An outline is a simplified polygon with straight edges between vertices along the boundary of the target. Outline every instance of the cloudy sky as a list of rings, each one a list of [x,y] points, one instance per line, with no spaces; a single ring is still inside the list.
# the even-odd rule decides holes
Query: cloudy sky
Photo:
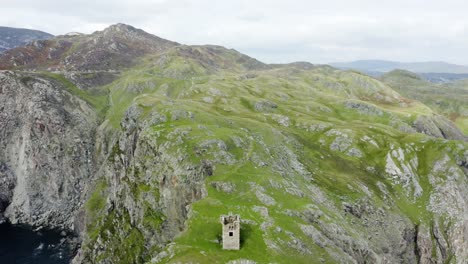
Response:
[[[62,34],[74,31],[89,33],[119,22],[130,24],[161,37],[187,44],[217,44],[235,49],[266,62],[277,62],[306,61],[317,63],[363,59],[381,59],[405,61],[444,61],[468,65],[468,2],[463,0],[395,0],[389,1],[365,0],[186,0],[0,0],[0,26],[35,28],[54,34]]]

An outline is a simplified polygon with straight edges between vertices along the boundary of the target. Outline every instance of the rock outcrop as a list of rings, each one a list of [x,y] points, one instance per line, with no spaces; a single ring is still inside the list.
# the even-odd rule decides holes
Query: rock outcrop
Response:
[[[433,116],[419,116],[414,122],[414,126],[417,131],[434,137],[443,138],[454,140],[463,140],[467,141],[468,137],[463,134],[451,121],[444,117],[439,115],[435,115]]]
[[[93,176],[94,158],[94,135],[97,122],[96,114],[85,102],[65,91],[58,82],[34,75],[8,71],[1,71],[0,76],[0,174],[1,205],[0,214],[4,214],[11,222],[28,224],[38,227],[58,227],[73,230],[76,211],[83,205],[86,198],[83,190]]]

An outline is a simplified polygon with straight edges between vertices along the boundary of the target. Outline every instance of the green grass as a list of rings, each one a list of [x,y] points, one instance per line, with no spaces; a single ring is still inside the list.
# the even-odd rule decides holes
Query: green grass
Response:
[[[420,101],[429,107],[434,111],[445,116],[453,121],[463,133],[468,134],[468,131],[466,123],[468,112],[468,83],[463,81],[444,84],[435,84],[423,80],[411,73],[404,71],[394,71],[383,76],[382,80],[396,90],[396,91],[409,98]]]
[[[106,248],[98,254],[89,257],[98,263],[105,260],[110,261],[113,263],[144,263],[148,260],[148,256],[146,253],[145,244],[145,240],[141,232],[136,228],[131,225],[128,214],[120,215],[115,211],[111,211],[109,214],[105,215],[103,220],[99,228],[99,235],[102,240],[106,241]]]
[[[359,220],[343,212],[343,202],[354,203],[366,198],[375,206],[392,214],[397,214],[417,225],[430,225],[436,217],[427,208],[433,188],[428,178],[432,164],[441,157],[447,143],[442,140],[430,140],[423,134],[405,134],[397,128],[402,124],[411,126],[417,116],[432,114],[432,109],[416,101],[409,101],[393,91],[388,85],[355,72],[342,72],[326,67],[303,70],[280,68],[257,70],[253,78],[239,78],[245,74],[244,66],[234,66],[212,54],[214,62],[222,64],[224,68],[213,69],[208,64],[197,62],[196,58],[184,59],[177,57],[186,50],[171,50],[170,57],[163,66],[154,66],[159,57],[148,57],[142,64],[123,73],[121,78],[103,88],[109,91],[109,107],[105,116],[109,129],[119,130],[122,119],[130,106],[138,107],[140,114],[138,122],[148,121],[155,115],[166,117],[141,129],[138,147],[149,145],[155,148],[154,156],[135,157],[135,163],[127,166],[122,184],[128,187],[124,199],[130,199],[143,208],[141,216],[132,225],[126,212],[114,212],[99,220],[96,227],[88,230],[94,239],[121,228],[125,237],[116,236],[106,237],[112,244],[99,258],[115,260],[109,252],[114,249],[125,255],[116,256],[129,263],[147,260],[156,255],[161,248],[150,248],[140,240],[148,241],[147,233],[157,235],[167,220],[158,202],[163,194],[156,179],[160,176],[175,177],[181,183],[189,182],[188,175],[178,175],[173,167],[161,172],[156,168],[145,168],[162,151],[183,166],[192,165],[198,169],[205,162],[212,164],[212,173],[201,172],[208,193],[206,197],[192,204],[192,213],[186,224],[186,229],[175,238],[172,248],[175,256],[163,259],[163,263],[221,263],[243,258],[263,263],[319,263],[321,258],[326,263],[337,262],[332,256],[343,253],[335,246],[321,247],[301,231],[301,224],[312,225],[321,232],[325,232],[317,222],[307,222],[300,214],[312,206],[322,213],[321,225],[335,224],[340,226],[349,238],[366,240],[369,232]],[[410,158],[417,157],[419,164],[415,170],[424,193],[417,199],[401,185],[395,183],[385,171],[385,159],[391,148],[412,149],[403,162],[408,163]],[[220,215],[230,212],[239,213],[243,219],[240,251],[223,251],[218,241],[221,233]],[[383,114],[366,114],[344,106],[349,99],[370,105]],[[254,104],[261,101],[272,101],[278,106],[273,113],[255,111]],[[232,193],[224,193],[216,190],[211,183],[217,181],[229,182],[237,186]],[[330,148],[331,144],[340,138],[347,136],[351,145],[341,152]],[[100,190],[88,200],[93,212],[102,208]],[[111,149],[108,161],[115,164],[122,151],[116,143]],[[388,189],[392,204],[386,204],[379,183]],[[271,197],[276,203],[272,205],[264,205],[258,193]],[[293,247],[293,240],[299,241],[311,252],[305,253]],[[264,218],[256,209],[259,205],[268,208],[269,218]],[[360,149],[362,157],[350,156],[347,151],[352,148]],[[289,125],[281,124],[276,120],[281,116],[289,118]],[[326,133],[333,129],[346,136],[335,136]],[[266,222],[271,222],[271,227],[261,228]],[[365,136],[371,138],[376,145],[365,140]],[[370,194],[364,192],[361,187],[366,186]],[[323,129],[316,129],[317,125],[324,125]],[[148,202],[149,197],[154,200],[153,205]],[[210,96],[212,103],[203,99]],[[80,94],[84,99],[88,94]],[[296,212],[289,215],[284,212]]]
[[[86,210],[88,219],[87,221],[88,225],[87,226],[87,230],[88,234],[92,240],[96,239],[99,233],[99,228],[98,226],[100,221],[102,221],[102,214],[106,204],[107,193],[106,192],[107,188],[107,184],[103,179],[97,183],[95,188],[90,197],[86,203]]]
[[[465,135],[468,135],[468,117],[458,117],[455,119],[455,123]]]
[[[259,214],[253,211],[253,206],[262,206],[248,183],[250,181],[265,187],[269,195],[279,202],[278,207],[270,208],[272,213],[288,208],[294,210],[301,210],[311,201],[269,187],[270,180],[282,183],[282,177],[267,168],[258,168],[249,162],[239,162],[237,166],[218,165],[215,175],[209,178],[207,182],[209,197],[193,205],[194,214],[189,223],[190,229],[176,240],[178,252],[177,257],[169,262],[193,260],[204,262],[216,260],[220,263],[239,258],[247,258],[262,262],[276,261],[281,262],[283,258],[294,256],[294,252],[288,251],[280,253],[267,249],[264,244],[264,238],[265,232],[258,228],[262,221],[258,220],[257,225],[247,225],[248,229],[241,252],[235,253],[223,251],[216,241],[220,231],[219,216],[230,211],[238,212],[246,219],[260,219]],[[329,154],[334,156],[320,162],[319,167],[325,173],[314,176],[314,181],[327,193],[332,194],[328,197],[339,204],[340,197],[346,194],[349,198],[356,199],[362,196],[353,192],[347,188],[348,184],[367,175],[359,172],[359,162],[345,156],[340,157],[326,149],[321,149],[317,143],[318,136],[308,133],[300,133],[296,137],[307,149],[303,150],[304,155],[301,159],[306,165],[310,159],[316,160],[319,156]],[[195,122],[186,121],[170,122],[170,126],[162,126],[171,131],[177,128],[185,128],[190,127],[190,134],[184,142],[187,152],[199,143],[211,138],[221,139],[228,143],[232,134],[246,138],[245,134],[239,134],[236,129],[228,129],[223,121],[224,126],[215,126],[216,117],[206,113],[195,113],[196,118]],[[284,223],[281,227],[294,233],[309,243],[309,247],[314,248],[318,255],[326,259],[330,257],[307,238],[301,235],[302,231],[298,230],[297,222],[284,215],[276,213],[273,218],[279,223]],[[273,145],[281,139],[271,131],[270,125],[255,123],[255,126],[249,126],[243,119],[243,124],[247,127],[252,128],[252,133],[261,134],[266,142]],[[231,141],[228,151],[242,160],[248,160],[253,151],[259,154],[263,152],[263,146],[253,143],[253,149],[245,148],[240,149],[233,146]],[[211,181],[229,181],[234,183],[239,191],[232,194],[224,194],[213,189],[210,185]],[[292,258],[299,263],[309,263],[311,258],[298,255]],[[292,180],[300,185],[309,183],[296,175]],[[371,186],[378,180],[386,180],[381,178],[375,179],[363,178],[362,181],[369,181],[366,185]],[[203,123],[211,133],[207,134],[194,124]],[[233,116],[232,121],[238,120]]]
[[[66,90],[73,95],[87,102],[90,106],[94,108],[96,112],[102,116],[104,115],[108,108],[108,93],[106,89],[102,88],[95,88],[88,90],[83,90],[76,87],[73,83],[63,76],[64,75],[48,72],[43,72],[41,73],[61,83]]]
[[[130,223],[130,219],[128,213],[120,214],[115,209],[105,212],[108,185],[103,179],[96,184],[95,189],[86,203],[87,217],[87,231],[88,237],[82,246],[89,249],[97,240],[106,241],[106,248],[98,254],[85,255],[85,258],[89,258],[96,262],[107,260],[113,263],[144,263],[148,256],[145,246],[145,239],[141,232]],[[146,225],[147,223],[150,228],[158,229],[162,221],[162,216],[157,213],[152,211],[148,206],[144,219]],[[143,191],[147,190],[147,187],[142,187]]]

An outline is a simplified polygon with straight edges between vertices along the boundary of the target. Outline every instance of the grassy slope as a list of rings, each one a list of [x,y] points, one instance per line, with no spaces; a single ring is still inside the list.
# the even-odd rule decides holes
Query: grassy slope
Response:
[[[86,102],[102,117],[105,115],[109,106],[108,103],[108,91],[100,87],[88,90],[82,90],[77,87],[70,81],[61,74],[48,72],[42,72],[42,74],[54,80],[59,82],[67,91],[73,95],[78,97]]]
[[[382,80],[404,96],[420,101],[427,105],[439,113],[450,119],[466,134],[468,134],[468,83],[465,81],[459,81],[447,84],[436,84],[425,81],[419,77],[409,72],[397,70],[387,74],[382,77]]]
[[[309,263],[313,260],[333,261],[327,249],[319,246],[301,231],[300,224],[311,224],[298,217],[285,214],[289,210],[301,212],[312,206],[324,213],[324,221],[337,223],[357,237],[366,237],[367,229],[351,224],[352,219],[337,213],[343,200],[352,202],[364,197],[363,184],[372,192],[370,199],[377,204],[382,204],[384,194],[376,185],[383,182],[396,202],[394,212],[408,216],[415,224],[431,223],[431,214],[424,209],[431,189],[427,179],[420,179],[424,194],[415,200],[400,185],[393,185],[385,174],[385,158],[390,148],[411,146],[416,149],[420,164],[417,171],[424,176],[428,166],[440,157],[439,149],[447,143],[441,140],[428,140],[424,135],[406,135],[399,131],[397,123],[411,123],[417,115],[431,113],[430,109],[415,101],[408,101],[380,82],[354,72],[341,72],[325,67],[305,71],[290,67],[257,71],[247,78],[242,67],[213,71],[194,60],[180,58],[175,54],[164,67],[153,63],[157,58],[150,58],[141,66],[124,73],[122,77],[107,87],[110,92],[110,106],[106,115],[112,128],[117,129],[128,106],[136,105],[145,110],[142,119],[156,112],[168,116],[167,122],[155,125],[146,131],[160,142],[172,140],[171,133],[179,129],[189,132],[172,152],[186,151],[195,164],[207,159],[217,161],[213,175],[206,180],[208,196],[194,204],[192,214],[187,223],[187,229],[175,240],[174,257],[164,259],[165,262],[223,263],[229,260],[244,258],[261,262],[282,262],[286,259],[295,263]],[[238,252],[223,251],[217,241],[221,231],[218,217],[230,211],[241,214],[248,222],[242,224],[242,249]],[[342,151],[331,150],[329,146],[335,139],[328,134],[332,129],[346,132],[352,139],[351,146],[360,149],[363,157],[353,157]],[[382,115],[365,114],[345,107],[344,102],[350,99],[368,104],[382,111]],[[235,191],[229,194],[217,191],[210,183],[216,181],[232,182],[236,186]],[[222,140],[226,145],[226,149],[211,147],[201,154],[196,151],[206,140]],[[287,244],[300,240],[312,252],[308,255],[300,252]],[[256,102],[273,101],[278,107],[260,111],[256,110]],[[258,190],[274,199],[275,205],[263,205],[257,196]],[[191,112],[194,118],[171,118],[175,111]],[[255,206],[267,206],[269,217],[262,216]],[[369,135],[379,146],[362,140]],[[373,167],[375,172],[369,173],[367,167]],[[319,202],[321,194],[327,202]],[[339,252],[335,247],[328,250]],[[319,193],[312,191],[317,186]]]

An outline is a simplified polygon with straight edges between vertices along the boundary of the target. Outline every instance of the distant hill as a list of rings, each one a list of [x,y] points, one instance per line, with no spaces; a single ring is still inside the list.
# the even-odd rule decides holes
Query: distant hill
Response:
[[[460,81],[445,82],[432,80],[427,80],[432,76],[424,74],[416,74],[403,70],[395,70],[390,72],[383,74],[379,79],[405,97],[422,102],[438,113],[444,115],[452,121],[466,134],[468,134],[468,80]],[[444,77],[448,80],[452,77],[448,74]],[[468,79],[468,74],[465,78]]]
[[[0,53],[6,50],[14,48],[20,46],[24,45],[34,40],[44,39],[48,39],[54,37],[51,34],[44,32],[36,30],[25,29],[19,28],[4,27],[0,27]]]
[[[446,73],[419,73],[420,76],[424,79],[430,82],[435,83],[447,83],[457,81],[457,80],[468,79],[468,74],[464,74]]]
[[[331,66],[343,69],[354,69],[366,72],[389,72],[396,69],[400,69],[407,70],[412,72],[421,73],[439,73],[462,74],[468,74],[468,66],[452,64],[445,62],[416,62],[406,63],[393,61],[377,60],[357,60],[359,61],[346,62],[330,63]]]
[[[103,31],[98,31],[88,35],[84,35],[77,33],[71,33],[46,40],[40,40],[34,41],[26,45],[9,50],[0,55],[0,69],[8,69],[14,66],[22,66],[25,68],[49,68],[57,70],[61,69],[76,70],[105,70],[126,67],[133,64],[136,60],[144,55],[161,51],[180,44],[165,40],[130,26],[122,24],[118,24],[108,28]],[[73,49],[72,53],[69,52]]]

